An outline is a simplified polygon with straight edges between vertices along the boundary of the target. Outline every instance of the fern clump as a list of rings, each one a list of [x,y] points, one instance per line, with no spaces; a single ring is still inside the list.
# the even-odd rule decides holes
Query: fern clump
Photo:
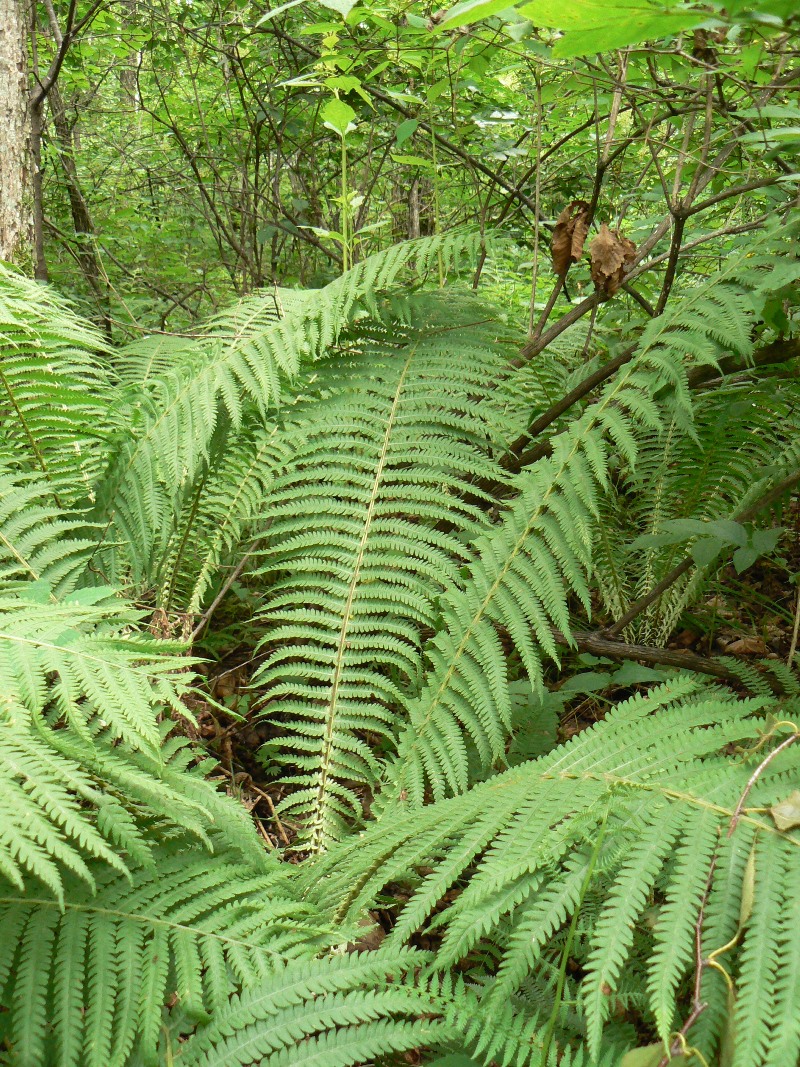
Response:
[[[727,249],[714,273],[624,324],[625,332],[560,325],[519,337],[495,304],[459,286],[430,285],[486,248],[477,234],[428,237],[367,258],[322,289],[253,293],[184,337],[146,337],[113,351],[46,289],[0,271],[3,362],[0,402],[0,1042],[10,1065],[354,1066],[405,1059],[544,1067],[614,1067],[681,1059],[746,1067],[785,1067],[800,1053],[800,936],[786,917],[796,911],[800,711],[791,655],[761,664],[666,647],[674,627],[699,600],[728,547],[752,562],[778,543],[784,527],[761,520],[800,482],[796,382],[771,363],[761,312],[798,272],[792,259],[773,269],[792,229],[765,226]]]

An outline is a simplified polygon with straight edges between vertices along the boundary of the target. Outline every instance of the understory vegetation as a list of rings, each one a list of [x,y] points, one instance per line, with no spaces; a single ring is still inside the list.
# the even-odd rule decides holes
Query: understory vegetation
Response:
[[[34,4],[35,77],[57,62],[43,131],[37,278],[0,263],[0,1061],[16,1067],[267,1067],[428,1064],[440,1067],[791,1067],[800,1061],[800,335],[798,17],[791,0],[689,4],[468,0],[447,12],[416,4],[203,2],[113,4]]]

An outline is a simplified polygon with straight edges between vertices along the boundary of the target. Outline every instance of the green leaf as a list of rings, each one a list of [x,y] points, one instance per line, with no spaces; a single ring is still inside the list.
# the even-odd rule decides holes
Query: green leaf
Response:
[[[721,519],[708,523],[708,531],[721,540],[729,544],[737,545],[743,547],[747,545],[748,541],[748,537],[747,530],[739,523],[733,520]]]
[[[759,556],[758,551],[751,547],[739,548],[734,554],[732,561],[738,575],[750,567],[756,560]]]
[[[698,541],[690,548],[690,553],[695,563],[700,567],[704,567],[711,564],[725,546],[725,543],[717,538],[704,538]],[[747,550],[741,549],[740,552]]]
[[[507,0],[465,0],[451,9],[440,25],[439,29],[453,29],[471,24],[500,12],[511,9],[514,5]]]
[[[555,0],[534,0],[518,9],[521,15],[531,20],[535,26],[566,30],[565,36],[557,42],[553,50],[554,57],[566,58],[608,51],[647,41],[669,36],[698,27],[708,20],[708,15],[695,12],[665,12],[661,4],[649,3],[645,0],[623,0],[612,6],[600,0],[573,0],[567,5]]]
[[[330,89],[341,92],[355,92],[368,104],[372,107],[372,102],[370,98],[364,90],[361,81],[357,77],[346,75],[341,75],[325,79],[325,85]]]
[[[626,660],[617,671],[611,675],[610,681],[617,686],[624,686],[664,681],[666,677],[663,671],[659,671],[630,660]]]
[[[432,168],[433,165],[431,161],[415,155],[405,155],[392,153],[392,158],[394,162],[405,165]]]
[[[319,0],[325,7],[338,12],[345,18],[356,5],[357,0]]]
[[[414,119],[407,119],[399,124],[396,130],[396,143],[399,148],[404,142],[413,136],[419,124],[418,120]]]
[[[620,1062],[620,1067],[657,1067],[663,1057],[665,1050],[663,1043],[657,1043],[635,1048],[626,1053]]]
[[[767,530],[757,530],[753,532],[750,541],[752,548],[760,555],[768,553],[774,550],[785,530],[781,526]]]
[[[349,132],[356,117],[356,112],[347,104],[335,96],[329,100],[324,107],[321,114],[325,125],[336,132],[343,138]]]

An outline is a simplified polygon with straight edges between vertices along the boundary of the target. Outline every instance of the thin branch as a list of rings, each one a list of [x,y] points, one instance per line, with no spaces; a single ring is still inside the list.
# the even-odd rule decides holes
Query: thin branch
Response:
[[[692,556],[687,556],[658,582],[649,593],[636,600],[614,624],[603,631],[605,636],[613,637],[621,633],[629,624],[652,604],[659,600],[663,593],[695,565]],[[796,470],[766,492],[752,504],[734,514],[731,518],[740,523],[749,521],[776,502],[788,491],[800,483],[800,470]]]
[[[737,674],[719,660],[697,654],[691,651],[633,644],[612,639],[604,635],[602,631],[596,632],[576,632],[572,634],[572,639],[579,650],[617,660],[634,660],[648,664],[668,666],[695,672],[733,682],[737,682],[741,680]],[[765,680],[778,695],[784,691],[777,680],[770,677],[765,667],[764,672]],[[565,645],[570,643],[565,636],[553,630],[553,637],[560,643]]]

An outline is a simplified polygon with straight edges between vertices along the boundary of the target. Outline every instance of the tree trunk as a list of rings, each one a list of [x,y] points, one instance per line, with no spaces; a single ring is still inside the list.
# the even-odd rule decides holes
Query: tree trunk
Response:
[[[0,259],[14,262],[28,270],[32,263],[33,229],[32,163],[30,152],[30,121],[27,76],[27,0],[0,0]]]

